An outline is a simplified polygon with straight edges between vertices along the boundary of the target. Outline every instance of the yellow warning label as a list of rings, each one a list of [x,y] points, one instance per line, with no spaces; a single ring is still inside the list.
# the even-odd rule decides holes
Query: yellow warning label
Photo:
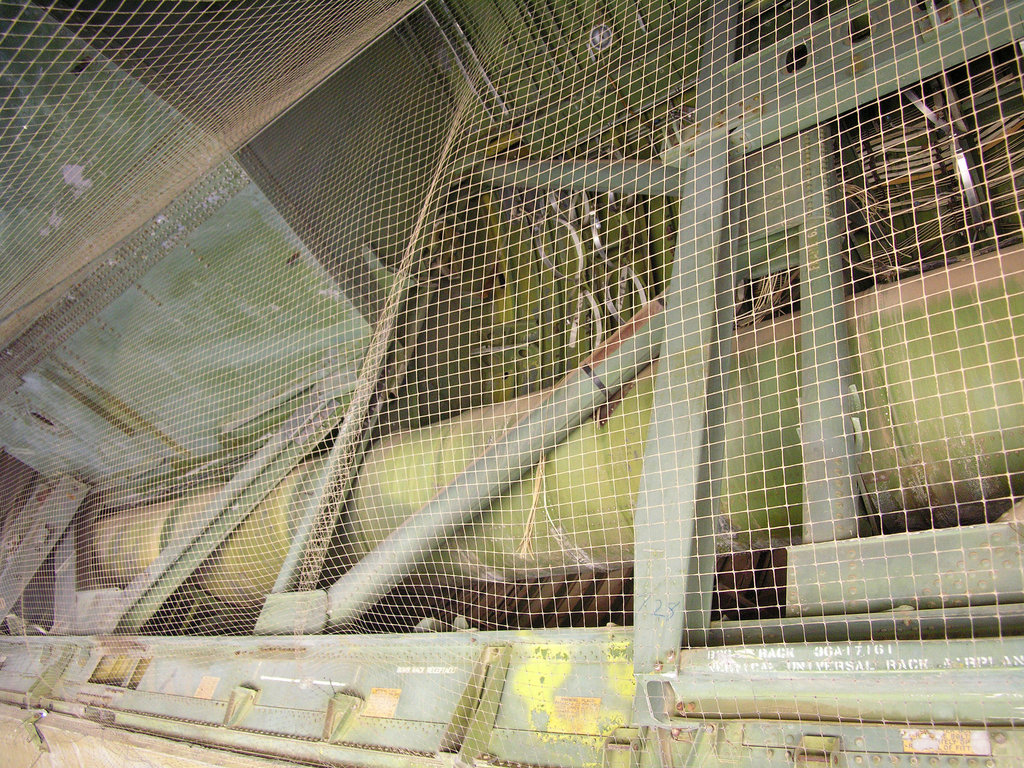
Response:
[[[401,693],[401,689],[385,688],[372,688],[362,713],[365,717],[390,718],[394,717]]]
[[[597,722],[601,709],[601,699],[589,697],[572,697],[556,696],[553,703],[554,707],[553,715],[549,721],[548,730],[552,732],[580,734],[599,734],[600,730]]]
[[[951,755],[975,755],[984,756],[991,755],[991,745],[988,732],[979,730],[944,729],[902,729],[901,733],[904,752]]]
[[[207,699],[212,699],[213,695],[220,680],[220,677],[207,676],[203,676],[194,694],[194,698]]]

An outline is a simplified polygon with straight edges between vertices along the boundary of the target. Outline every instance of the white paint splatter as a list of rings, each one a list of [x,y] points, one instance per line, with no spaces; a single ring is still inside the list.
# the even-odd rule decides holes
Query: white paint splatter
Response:
[[[77,199],[79,197],[92,186],[93,182],[89,179],[84,177],[84,167],[80,165],[74,165],[70,164],[62,166],[61,171],[64,181],[68,184],[73,187],[73,197]]]
[[[62,217],[58,215],[58,214],[55,208],[48,220],[47,226],[44,226],[39,233],[41,237],[46,237],[61,225],[62,221]]]

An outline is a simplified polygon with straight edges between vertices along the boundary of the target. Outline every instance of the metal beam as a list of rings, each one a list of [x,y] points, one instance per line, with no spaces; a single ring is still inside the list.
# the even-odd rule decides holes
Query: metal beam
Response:
[[[733,142],[747,150],[767,145],[838,115],[1020,38],[1024,31],[1020,0],[985,2],[980,13],[967,5],[953,6],[954,14],[950,21],[923,34],[915,22],[911,3],[896,6],[883,0],[874,0],[831,15],[785,38],[779,39],[730,65],[730,73],[739,79],[740,87],[732,89],[729,115],[734,118]],[[871,36],[857,44],[851,44],[849,19],[871,12]],[[794,73],[786,67],[786,54],[803,44],[807,52],[806,65]],[[900,19],[889,19],[894,10],[901,14]]]
[[[803,216],[802,240],[803,260],[801,267],[800,397],[801,435],[803,454],[803,541],[813,542],[852,538],[858,534],[858,511],[853,489],[853,436],[846,410],[845,397],[849,384],[850,355],[844,311],[845,292],[842,225],[830,199],[835,192],[834,175],[828,145],[834,133],[824,126],[803,132],[799,137]]]
[[[1024,550],[1021,538],[1008,522],[869,537],[843,542],[827,542],[790,548],[787,566],[787,616],[804,616],[892,611],[896,608],[936,609],[1024,602]]]
[[[659,367],[642,477],[635,515],[636,557],[634,633],[634,669],[638,677],[637,714],[646,711],[646,676],[658,673],[678,649],[684,629],[705,628],[709,622],[714,573],[714,535],[712,513],[721,471],[721,433],[725,420],[722,382],[727,370],[734,318],[730,237],[727,204],[729,173],[729,139],[720,118],[728,97],[727,69],[738,3],[716,3],[703,26],[704,51],[698,77],[697,134],[690,152],[680,155],[688,163],[680,203],[680,225],[671,284],[667,294],[666,341]]]
[[[55,574],[53,589],[53,620],[50,630],[50,634],[68,634],[74,631],[77,621],[76,573],[77,569],[76,542],[80,523],[76,523],[68,527],[56,550],[54,566]]]
[[[883,611],[856,615],[842,614],[719,622],[705,631],[684,634],[684,647],[763,645],[782,643],[822,643],[855,641],[926,640],[1024,635],[1024,604],[1007,604],[970,607],[916,610]]]
[[[868,711],[875,722],[910,723],[957,723],[959,728],[974,723],[990,727],[1021,722],[1020,708],[1024,702],[1024,667],[1020,663],[1022,647],[1021,638],[998,637],[992,638],[814,643],[791,643],[760,654],[748,647],[682,650],[679,664],[686,673],[670,681],[674,699],[672,711],[686,714],[682,721],[786,714],[786,720],[819,719],[827,712],[834,719],[859,719]]]

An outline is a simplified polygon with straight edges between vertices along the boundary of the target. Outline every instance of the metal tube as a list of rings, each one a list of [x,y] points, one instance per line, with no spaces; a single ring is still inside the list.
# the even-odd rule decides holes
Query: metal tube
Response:
[[[368,607],[422,565],[436,548],[487,509],[492,498],[502,495],[525,475],[548,452],[564,440],[616,392],[656,357],[662,338],[661,301],[656,299],[644,308],[555,389],[546,400],[514,426],[418,512],[408,519],[334,584],[328,591],[328,626],[336,628],[351,626]]]

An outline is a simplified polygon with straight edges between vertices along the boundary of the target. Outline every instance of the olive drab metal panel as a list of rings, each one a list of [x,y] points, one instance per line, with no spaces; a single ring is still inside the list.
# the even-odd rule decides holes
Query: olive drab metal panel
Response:
[[[1017,766],[1024,761],[1024,3],[1013,0],[276,0],[202,3],[0,0],[0,738],[10,765],[261,765],[633,768],[776,766]]]

